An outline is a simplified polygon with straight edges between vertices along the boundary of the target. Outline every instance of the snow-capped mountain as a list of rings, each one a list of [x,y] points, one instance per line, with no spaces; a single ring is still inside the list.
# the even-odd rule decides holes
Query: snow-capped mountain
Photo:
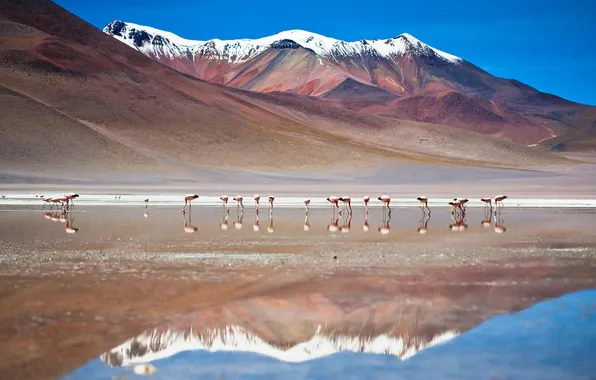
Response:
[[[284,92],[321,98],[325,103],[363,113],[458,127],[530,145],[550,139],[555,135],[548,126],[558,122],[563,129],[574,124],[574,119],[582,106],[539,91],[518,81],[495,77],[464,59],[437,49],[405,33],[389,39],[365,40],[348,42],[301,30],[289,30],[267,37],[256,39],[194,41],[154,28],[115,20],[104,28],[104,32],[157,61],[178,71],[209,82],[262,93]]]
[[[118,20],[106,25],[104,31],[132,47],[147,54],[158,55],[162,54],[174,58],[196,57],[202,55],[208,55],[214,59],[227,61],[235,64],[245,62],[268,49],[301,48],[309,49],[322,58],[337,62],[348,57],[354,57],[375,56],[381,58],[391,58],[401,56],[409,52],[422,56],[433,56],[454,64],[460,63],[462,59],[434,48],[424,43],[407,33],[389,39],[365,40],[348,42],[327,37],[314,33],[301,30],[294,30],[284,31],[271,36],[258,39],[218,40],[196,41],[182,38],[172,33],[145,26],[124,22]],[[321,59],[320,64],[324,64]]]
[[[271,357],[285,362],[303,362],[345,351],[364,353],[393,355],[403,360],[410,358],[420,351],[449,340],[459,335],[454,331],[445,331],[429,340],[413,338],[407,339],[386,334],[382,334],[372,337],[353,337],[339,334],[323,333],[320,326],[309,340],[290,346],[279,347],[265,341],[253,333],[239,326],[231,325],[225,328],[199,331],[187,330],[155,330],[146,332],[101,355],[101,360],[111,366],[123,366],[146,363],[169,357],[181,352],[195,350],[251,352]]]

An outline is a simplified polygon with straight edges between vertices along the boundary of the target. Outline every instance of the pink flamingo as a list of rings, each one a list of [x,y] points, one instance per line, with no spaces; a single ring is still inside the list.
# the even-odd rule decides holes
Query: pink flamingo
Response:
[[[365,206],[365,210],[367,213],[368,209],[368,204],[370,200],[370,197],[369,196],[365,196],[364,195],[363,200]]]
[[[502,208],[503,206],[503,200],[508,198],[504,195],[499,195],[494,198],[495,208],[499,208],[498,207]],[[499,205],[500,202],[500,207]]]
[[[428,206],[428,198],[424,196],[421,196],[417,197],[417,199],[420,203],[420,208],[422,209],[424,206],[430,213],[430,209]]]
[[[240,205],[241,206],[243,210],[244,208],[243,201],[243,197],[238,195],[239,196],[234,197],[233,200],[237,202],[237,209]]]
[[[385,207],[388,209],[389,213],[391,213],[390,204],[391,198],[387,195],[383,195],[379,197],[377,199],[383,203],[383,207]]]
[[[193,194],[195,195],[186,195],[184,198],[185,203],[184,204],[182,211],[184,214],[186,211],[187,204],[189,207],[189,211],[191,208],[192,204],[192,200],[199,198],[199,195]]]
[[[342,202],[343,202],[344,206],[345,206],[350,209],[349,210],[350,215],[352,214],[351,199],[350,197],[340,197],[338,200]]]
[[[341,214],[341,209],[338,204],[339,198],[335,196],[328,196],[330,197],[326,198],[328,202],[330,202],[332,206],[333,209],[335,210],[335,209],[336,208],[338,209],[340,214]],[[334,209],[333,205],[334,206],[336,207]]]
[[[227,206],[229,198],[227,195],[222,195],[221,197],[220,195],[220,200],[222,201],[224,206]]]
[[[307,214],[309,211],[309,205],[311,201],[309,200],[311,199],[305,199],[304,202],[305,207]]]

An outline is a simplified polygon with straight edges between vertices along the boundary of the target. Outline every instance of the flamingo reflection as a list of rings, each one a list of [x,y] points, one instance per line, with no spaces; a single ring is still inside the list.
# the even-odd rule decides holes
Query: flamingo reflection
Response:
[[[237,218],[233,223],[234,226],[236,230],[238,230],[242,229],[243,223],[243,219],[244,213],[243,215],[243,210],[239,211],[241,212],[237,212]]]
[[[428,222],[430,221],[431,217],[430,212],[427,214],[423,209],[423,215],[419,222],[419,228],[418,226],[417,231],[421,234],[426,234],[428,231]]]
[[[366,209],[365,214],[365,218],[363,224],[363,230],[364,232],[368,232],[369,230],[368,213],[368,209]]]
[[[305,213],[305,218],[303,228],[304,231],[306,232],[310,230],[309,213],[307,210]]]
[[[271,209],[269,213],[268,229],[268,233],[273,233],[274,231],[273,217],[273,213]]]
[[[341,228],[341,232],[344,233],[349,233],[351,229],[352,213],[350,208],[350,211],[346,219]]]
[[[79,232],[79,228],[75,227],[74,226],[74,213],[72,212],[67,213],[63,213],[66,218],[66,224],[65,229],[66,233],[73,234]]]
[[[388,212],[385,208],[383,211],[383,224],[382,226],[378,228],[378,230],[382,235],[386,235],[389,234],[390,230],[391,213],[390,208]],[[387,203],[387,208],[389,207]]]
[[[257,207],[255,215],[255,220],[253,226],[253,231],[258,232],[260,231],[260,227],[259,212]]]
[[[451,217],[453,223],[449,225],[449,227],[452,231],[457,232],[465,231],[468,227],[468,226],[465,221],[465,213],[462,209],[462,211],[458,213],[458,212],[452,214]]]
[[[507,231],[507,229],[504,224],[504,222],[501,211],[499,209],[499,211],[495,213],[494,232],[499,234],[503,233]]]
[[[224,231],[228,229],[228,220],[230,211],[229,208],[225,208],[222,214],[222,221],[220,224],[220,229]]]
[[[332,217],[331,221],[327,226],[328,231],[331,232],[335,232],[339,231],[339,217],[336,217],[334,212],[334,214]]]
[[[485,205],[484,214],[484,218],[481,222],[481,226],[485,228],[490,228],[492,225],[492,205],[490,208],[486,206]]]
[[[188,215],[188,221],[186,218],[186,214],[183,214],[184,227],[184,231],[187,233],[194,233],[198,231],[198,227],[192,225],[191,218],[192,220],[192,212],[189,212]]]

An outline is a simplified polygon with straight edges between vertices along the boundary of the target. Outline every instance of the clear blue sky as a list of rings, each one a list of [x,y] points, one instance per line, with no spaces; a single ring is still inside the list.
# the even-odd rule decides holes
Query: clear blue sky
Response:
[[[386,0],[365,2],[350,0],[312,1],[263,1],[229,0],[224,2],[191,0],[56,0],[57,3],[99,28],[116,19],[146,25],[173,32],[185,38],[203,40],[214,38],[226,39],[263,37],[288,29],[301,29],[348,41],[391,37],[407,32],[432,46],[461,57],[500,77],[515,78],[540,90],[552,93],[574,101],[596,105],[596,28],[594,24],[596,2],[577,0],[512,0],[492,1],[466,0],[456,1],[432,0],[422,1]]]

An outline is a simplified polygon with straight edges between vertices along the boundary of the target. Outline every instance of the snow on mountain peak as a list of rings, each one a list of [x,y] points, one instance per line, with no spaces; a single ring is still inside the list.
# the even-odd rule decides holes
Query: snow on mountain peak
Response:
[[[447,330],[429,340],[420,338],[407,340],[401,337],[382,334],[372,337],[355,337],[338,334],[327,334],[322,332],[320,326],[310,339],[290,346],[278,347],[262,339],[255,334],[237,325],[231,325],[221,329],[209,329],[201,331],[185,330],[156,330],[146,332],[101,355],[101,360],[111,366],[123,366],[146,363],[169,357],[183,351],[204,350],[213,352],[222,351],[251,352],[271,357],[282,361],[298,363],[312,360],[344,351],[378,354],[393,355],[405,361],[420,351],[445,342],[459,335],[457,331]]]
[[[172,33],[145,26],[115,20],[104,28],[104,32],[116,38],[134,48],[150,56],[165,55],[171,58],[201,54],[213,59],[226,60],[231,63],[241,63],[268,49],[278,41],[293,42],[304,48],[312,51],[321,57],[331,60],[337,60],[342,57],[354,57],[370,55],[388,58],[402,55],[408,52],[421,55],[435,55],[450,63],[460,63],[462,59],[431,47],[407,33],[385,40],[363,40],[352,42],[343,41],[302,30],[290,30],[281,32],[274,35],[257,39],[248,39],[226,40],[214,39],[207,41],[198,41],[185,39]]]

